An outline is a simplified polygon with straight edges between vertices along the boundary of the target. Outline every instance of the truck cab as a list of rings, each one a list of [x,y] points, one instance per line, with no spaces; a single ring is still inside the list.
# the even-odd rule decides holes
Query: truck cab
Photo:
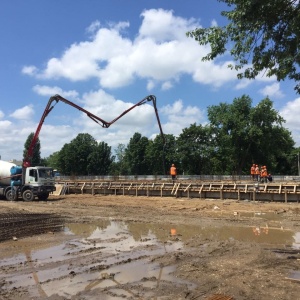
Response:
[[[36,166],[38,167],[29,167],[25,168],[23,184],[20,191],[21,197],[22,195],[23,200],[30,201],[36,197],[40,200],[45,200],[49,197],[49,193],[50,193],[56,190],[55,185],[55,181],[53,169],[49,167],[42,167]]]

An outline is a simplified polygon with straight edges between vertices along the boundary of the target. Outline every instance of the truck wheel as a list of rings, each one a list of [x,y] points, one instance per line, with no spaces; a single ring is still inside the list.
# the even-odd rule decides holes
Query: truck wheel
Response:
[[[18,197],[18,196],[17,192],[14,192],[14,194],[12,190],[8,190],[6,193],[6,195],[5,195],[7,200],[12,201],[16,201]]]
[[[49,192],[45,192],[47,193],[44,193],[40,195],[38,195],[38,199],[40,200],[44,200],[43,201],[48,199],[49,195]]]
[[[25,190],[22,195],[23,200],[26,201],[32,201],[34,199],[34,195],[32,191],[30,190]]]

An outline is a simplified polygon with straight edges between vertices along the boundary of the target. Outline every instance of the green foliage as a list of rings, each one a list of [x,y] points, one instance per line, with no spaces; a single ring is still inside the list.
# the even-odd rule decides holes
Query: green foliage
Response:
[[[202,45],[210,44],[211,50],[202,60],[212,60],[225,53],[228,49],[237,65],[230,65],[231,69],[242,70],[242,72],[238,74],[238,78],[246,78],[253,79],[260,73],[266,71],[266,76],[270,76],[275,75],[279,81],[288,78],[296,82],[295,90],[300,94],[300,74],[299,70],[300,60],[299,45],[300,47],[300,2],[297,0],[266,0],[262,1],[254,0],[220,0],[218,1],[226,3],[231,10],[227,11],[222,11],[221,15],[226,17],[229,21],[228,25],[223,27],[215,26],[208,28],[197,28],[186,35],[192,37]]]
[[[117,148],[115,149],[116,161],[115,161],[111,164],[109,173],[113,175],[128,175],[128,169],[129,169],[124,159],[125,155],[125,151],[126,147],[124,144],[118,144]]]
[[[176,153],[175,148],[175,136],[168,134],[166,134],[165,137],[166,144],[165,145],[161,135],[157,135],[154,139],[149,141],[146,151],[146,161],[150,168],[150,174],[157,175],[165,175],[168,171],[168,169],[171,163],[175,163],[176,159],[174,155]]]
[[[30,158],[31,162],[31,166],[36,166],[41,165],[41,154],[40,149],[41,147],[39,138],[38,137],[35,145],[33,151],[32,157]],[[34,136],[34,133],[30,133],[24,145],[23,158],[24,160],[27,156],[27,155],[29,148]]]
[[[111,147],[109,146],[104,142],[100,142],[93,150],[88,156],[88,160],[87,169],[89,175],[108,175],[109,171],[111,165],[114,160],[114,158],[111,153]]]
[[[289,131],[281,125],[284,121],[273,107],[273,103],[268,98],[264,99],[255,107],[251,107],[252,101],[248,96],[244,96],[234,99],[232,104],[221,103],[220,105],[208,107],[208,115],[212,132],[212,139],[215,149],[215,155],[213,155],[219,162],[218,174],[237,174],[248,173],[249,166],[253,163],[267,165],[269,169],[278,173],[282,167],[281,163],[286,159],[286,153],[290,153],[294,147],[294,142]]]
[[[184,174],[211,174],[211,163],[210,161],[212,152],[211,145],[211,132],[209,126],[205,126],[193,124],[189,128],[185,128],[179,136],[177,140],[177,144],[179,156],[181,159],[180,165]]]
[[[67,175],[107,175],[111,164],[114,159],[111,155],[111,148],[106,143],[102,142],[98,143],[91,135],[87,134],[78,134],[78,136],[69,143],[64,145],[62,149],[59,152],[57,163],[58,163],[58,168],[62,174]]]
[[[47,167],[52,167],[53,169],[57,169],[58,171],[59,165],[58,161],[59,157],[59,151],[52,153],[50,156],[44,159],[44,165],[49,166]]]
[[[300,147],[294,149],[289,153],[287,153],[286,161],[282,165],[284,169],[281,173],[282,174],[287,174],[296,175],[300,176]]]
[[[149,174],[150,169],[146,159],[146,149],[148,145],[149,141],[148,138],[144,137],[139,133],[134,133],[133,137],[131,138],[127,147],[125,151],[124,159],[125,163],[128,167],[129,174],[136,175],[144,175]]]

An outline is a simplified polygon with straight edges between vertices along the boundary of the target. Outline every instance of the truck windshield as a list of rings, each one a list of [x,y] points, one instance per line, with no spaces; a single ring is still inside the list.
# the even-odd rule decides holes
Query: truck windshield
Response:
[[[41,178],[45,178],[54,177],[53,170],[51,169],[40,169],[38,170],[39,174],[40,179]]]

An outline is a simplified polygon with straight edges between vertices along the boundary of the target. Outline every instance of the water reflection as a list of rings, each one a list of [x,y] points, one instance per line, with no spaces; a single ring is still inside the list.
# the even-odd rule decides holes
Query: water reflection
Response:
[[[58,294],[68,299],[79,293],[97,290],[100,299],[109,299],[105,291],[112,291],[116,294],[125,295],[129,297],[135,297],[134,292],[122,285],[137,282],[147,288],[154,288],[158,286],[161,280],[172,282],[193,289],[193,284],[178,279],[171,274],[175,271],[175,266],[162,266],[148,260],[152,257],[185,250],[185,242],[192,238],[215,241],[232,240],[279,245],[287,245],[292,247],[299,248],[300,242],[300,232],[295,233],[283,227],[272,227],[267,224],[261,225],[259,221],[257,226],[203,226],[164,224],[136,222],[129,222],[101,219],[93,223],[76,223],[66,224],[65,233],[72,238],[64,243],[43,249],[35,249],[33,244],[32,249],[24,251],[20,250],[20,255],[8,257],[0,262],[1,268],[6,268],[7,273],[0,273],[0,282],[3,278],[7,284],[3,287],[8,289],[20,286],[31,287],[32,295],[42,297]]]
[[[109,221],[105,229],[102,222],[101,227],[96,224],[89,226],[89,234],[86,238],[87,242],[92,240],[96,243],[100,240],[102,244],[107,240],[114,239],[116,248],[118,243],[126,251],[139,244],[150,245],[158,242],[156,241],[165,242],[177,236],[183,242],[195,236],[202,239],[219,240],[225,240],[232,239],[247,242],[253,242],[275,244],[284,244],[292,246],[295,242],[297,234],[292,231],[281,227],[268,226],[268,224],[249,227],[245,226],[202,226],[182,225],[176,226],[168,224],[144,223],[140,223],[136,222],[132,223]],[[86,235],[86,227],[81,224],[67,224],[68,229],[75,233]]]

